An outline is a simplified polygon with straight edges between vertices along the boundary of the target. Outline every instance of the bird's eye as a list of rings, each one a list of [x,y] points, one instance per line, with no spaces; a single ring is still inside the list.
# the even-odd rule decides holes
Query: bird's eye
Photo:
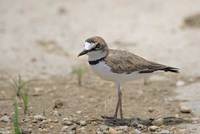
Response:
[[[101,47],[100,44],[97,44],[96,47],[97,49]]]

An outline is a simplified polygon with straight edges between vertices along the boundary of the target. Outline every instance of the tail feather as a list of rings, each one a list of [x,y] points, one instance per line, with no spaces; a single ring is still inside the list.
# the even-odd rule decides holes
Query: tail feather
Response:
[[[166,72],[170,72],[179,73],[179,69],[177,68],[171,67],[167,67],[162,69],[163,70]]]

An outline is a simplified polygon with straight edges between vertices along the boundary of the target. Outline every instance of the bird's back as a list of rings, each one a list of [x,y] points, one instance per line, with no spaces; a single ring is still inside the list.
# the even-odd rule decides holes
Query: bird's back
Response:
[[[110,49],[109,52],[108,56],[105,59],[105,63],[109,66],[111,67],[111,71],[115,73],[124,73],[129,74],[134,72],[145,73],[149,73],[160,70],[166,71],[177,72],[179,71],[175,68],[169,67],[164,65],[149,61],[141,57],[129,52],[121,50],[116,50]]]

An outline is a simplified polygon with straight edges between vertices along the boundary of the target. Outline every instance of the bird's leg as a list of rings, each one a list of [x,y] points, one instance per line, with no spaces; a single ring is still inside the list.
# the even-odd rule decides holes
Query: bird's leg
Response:
[[[120,118],[123,119],[123,115],[122,104],[122,93],[120,88],[120,84],[118,87],[118,94],[119,102],[120,114]]]
[[[118,111],[120,103],[119,97],[118,95],[118,99],[115,112],[114,117],[115,118],[117,118]]]
[[[118,95],[118,99],[116,107],[115,112],[113,117],[102,116],[103,118],[110,119],[117,119],[117,117],[119,109],[120,109],[120,118],[123,119],[122,105],[122,93],[120,88],[120,84],[118,83],[116,83],[117,89],[118,93],[117,91]]]

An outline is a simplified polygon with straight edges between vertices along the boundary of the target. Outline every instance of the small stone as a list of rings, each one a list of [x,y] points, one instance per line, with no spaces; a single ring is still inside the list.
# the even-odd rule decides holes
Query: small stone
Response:
[[[0,120],[2,122],[6,123],[10,122],[9,116],[5,115],[1,117]]]
[[[85,127],[81,127],[78,129],[78,133],[83,134],[88,134],[88,132],[86,132]]]
[[[83,112],[81,111],[76,111],[77,114],[81,114]]]
[[[141,134],[141,131],[137,129],[135,129],[135,134]]]
[[[60,114],[56,109],[54,112],[53,110],[53,115],[58,117],[61,116],[61,112]]]
[[[63,126],[61,130],[61,132],[67,132],[69,126]]]
[[[178,80],[176,83],[177,88],[178,87],[186,85],[185,84],[185,82],[181,80]]]
[[[87,122],[83,120],[79,122],[81,126],[86,126],[87,124]]]
[[[37,88],[34,88],[34,91],[33,96],[37,96],[41,95],[41,94],[43,90],[43,89],[39,87],[35,87]]]
[[[52,120],[50,122],[54,123],[58,123],[60,122],[56,119]]]
[[[158,130],[160,128],[157,126],[150,126],[148,129],[149,131],[154,132]]]
[[[48,132],[48,129],[44,128],[43,129],[42,127],[41,132]]]
[[[192,123],[197,124],[198,124],[199,120],[200,121],[198,117],[195,117],[191,118]]]
[[[62,107],[64,105],[62,100],[59,99],[54,102],[54,107],[52,108],[57,109],[58,109]]]
[[[0,134],[10,134],[12,133],[8,130],[6,130],[2,128],[0,128]]]
[[[115,131],[115,129],[110,127],[108,133],[111,134],[117,134],[118,133],[116,129]]]
[[[103,134],[103,132],[99,130],[98,131],[97,129],[96,134]]]
[[[42,121],[46,119],[43,115],[35,115],[34,118],[35,121]]]
[[[191,113],[192,112],[190,108],[186,106],[181,106],[180,108],[180,112],[183,113]]]
[[[69,126],[73,124],[72,122],[68,120],[69,121],[65,121],[61,124]]]
[[[148,110],[148,112],[152,113],[153,111],[154,113],[154,109],[151,107],[149,107]]]
[[[68,131],[66,131],[70,134],[75,134],[76,132],[76,125],[71,125],[73,126],[68,127]]]
[[[109,129],[109,127],[105,125],[101,125],[97,130],[96,133],[101,134],[108,133]]]
[[[22,130],[22,134],[31,134],[32,133],[32,129],[28,128],[30,129],[27,129],[23,128]]]
[[[163,122],[163,118],[157,118],[159,119],[155,119],[152,123],[154,125],[159,126],[163,125],[164,121]]]
[[[170,134],[170,131],[166,130],[162,130],[158,133],[161,134]]]
[[[125,132],[129,131],[128,130],[128,126],[120,126],[116,129],[119,130],[121,130]]]
[[[104,125],[101,125],[99,128],[102,130],[108,130],[109,129],[108,126]]]
[[[54,126],[52,125],[50,125],[50,129],[54,128]]]

